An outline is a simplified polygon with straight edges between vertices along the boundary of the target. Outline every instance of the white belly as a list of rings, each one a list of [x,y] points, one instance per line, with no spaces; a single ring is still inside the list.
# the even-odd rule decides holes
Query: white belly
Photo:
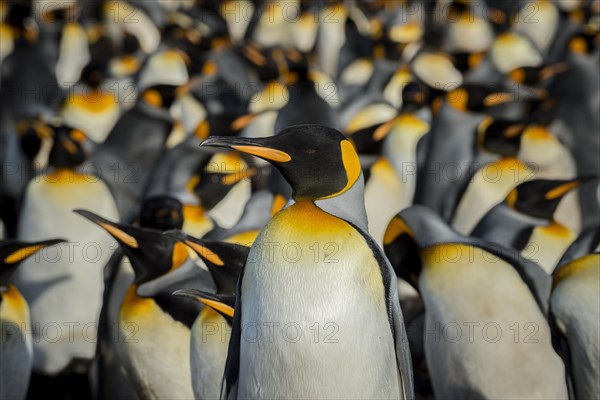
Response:
[[[106,186],[101,181],[91,182],[78,181],[72,182],[51,183],[40,176],[28,186],[19,223],[19,240],[34,241],[55,238],[65,238],[70,242],[50,247],[24,261],[15,275],[15,281],[30,305],[34,342],[34,369],[49,374],[59,373],[73,358],[92,359],[95,353],[97,329],[103,289],[103,269],[116,246],[114,240],[103,230],[71,211],[77,208],[85,208],[109,219],[116,220],[118,216],[116,205]]]
[[[567,398],[564,365],[551,346],[549,327],[527,286],[512,267],[503,261],[480,249],[459,245],[444,245],[423,250],[424,256],[424,269],[419,282],[426,308],[425,343],[426,358],[436,398],[503,398],[554,399]]]
[[[242,287],[242,331],[238,398],[397,398],[401,397],[394,342],[387,315],[380,269],[362,236],[346,223],[315,208],[298,212],[299,202],[278,214],[263,231],[252,248],[246,265]],[[272,252],[268,252],[267,243],[279,244]]]

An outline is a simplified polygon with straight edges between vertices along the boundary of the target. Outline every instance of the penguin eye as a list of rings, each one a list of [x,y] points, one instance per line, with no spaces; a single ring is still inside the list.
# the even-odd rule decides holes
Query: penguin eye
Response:
[[[313,154],[316,153],[316,150],[314,149],[309,149],[305,150],[305,153],[309,154]]]

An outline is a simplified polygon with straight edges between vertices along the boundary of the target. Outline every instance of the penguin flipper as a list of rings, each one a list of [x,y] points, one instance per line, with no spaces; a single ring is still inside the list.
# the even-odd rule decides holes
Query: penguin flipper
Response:
[[[363,237],[370,248],[380,267],[386,296],[386,305],[388,317],[394,338],[396,353],[396,357],[399,370],[403,394],[403,398],[407,400],[411,400],[415,398],[414,391],[414,384],[412,362],[408,338],[397,290],[397,278],[389,261],[382,250],[368,233],[349,222],[345,221],[352,225]]]

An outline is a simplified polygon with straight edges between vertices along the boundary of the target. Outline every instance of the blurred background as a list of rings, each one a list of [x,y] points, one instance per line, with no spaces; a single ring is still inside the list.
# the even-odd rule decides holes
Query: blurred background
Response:
[[[292,125],[311,123],[333,127],[346,135],[359,153],[365,184],[365,201],[370,233],[380,246],[393,244],[384,238],[392,217],[414,204],[427,206],[458,233],[499,244],[538,264],[550,276],[579,236],[591,253],[597,245],[600,216],[600,113],[599,52],[600,2],[596,0],[394,0],[383,1],[203,0],[0,0],[0,234],[4,244],[63,238],[65,243],[30,248],[29,257],[11,278],[30,307],[16,326],[3,326],[0,374],[4,398],[146,398],[150,392],[120,390],[128,367],[118,363],[110,341],[122,331],[115,315],[138,271],[124,258],[113,228],[100,228],[71,211],[84,208],[114,223],[157,230],[180,229],[195,237],[251,245],[263,224],[290,199],[291,190],[280,174],[264,161],[234,152],[217,152],[198,147],[209,136],[269,137]],[[422,336],[424,308],[415,279],[401,271],[387,247],[386,251],[398,275],[401,301],[407,326]],[[434,398],[421,341],[411,342],[417,397]],[[17,351],[8,339],[23,334],[25,346]],[[198,255],[188,249],[192,262],[209,271]],[[9,288],[8,275],[1,275],[0,287]],[[497,207],[510,209],[519,215],[506,216]]]

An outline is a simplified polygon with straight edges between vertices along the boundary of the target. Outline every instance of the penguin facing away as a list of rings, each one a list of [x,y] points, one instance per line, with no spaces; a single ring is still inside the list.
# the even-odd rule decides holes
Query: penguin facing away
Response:
[[[381,250],[366,232],[362,176],[358,157],[351,143],[337,130],[317,125],[297,125],[284,130],[274,137],[252,139],[225,137],[215,137],[205,140],[203,146],[230,148],[265,159],[274,165],[292,186],[294,204],[277,213],[261,232],[251,249],[239,282],[230,346],[226,368],[224,389],[227,398],[295,398],[299,396],[319,398],[359,397],[413,398],[410,356],[393,273]],[[286,329],[276,329],[269,339],[265,337],[248,340],[247,325],[260,326],[275,321]],[[311,326],[329,330],[329,340],[317,340],[308,333]],[[273,251],[265,251],[272,242],[283,246]],[[280,376],[286,370],[296,371],[293,375]],[[358,371],[353,367],[358,363],[365,367]],[[310,251],[310,246],[320,250],[318,254]],[[290,246],[296,246],[296,253],[288,251]],[[302,331],[302,335],[294,333],[294,329]]]
[[[0,330],[2,334],[0,346],[0,399],[24,399],[28,390],[30,376],[33,364],[32,336],[26,331],[31,329],[28,303],[16,287],[11,284],[11,277],[22,261],[32,256],[43,249],[65,241],[58,239],[52,239],[39,242],[20,242],[13,240],[0,241]]]

